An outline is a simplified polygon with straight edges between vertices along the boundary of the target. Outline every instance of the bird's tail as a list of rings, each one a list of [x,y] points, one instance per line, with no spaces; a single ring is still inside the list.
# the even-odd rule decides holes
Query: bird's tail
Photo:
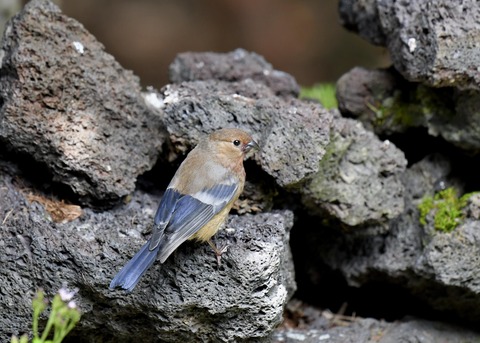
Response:
[[[142,276],[148,269],[153,263],[156,259],[159,248],[152,250],[149,249],[150,241],[148,241],[135,255],[117,274],[113,279],[110,284],[109,288],[113,289],[117,287],[120,287],[130,292],[132,291]]]

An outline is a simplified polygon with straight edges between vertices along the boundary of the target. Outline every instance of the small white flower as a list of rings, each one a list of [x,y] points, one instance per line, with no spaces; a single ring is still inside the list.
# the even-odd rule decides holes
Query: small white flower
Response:
[[[76,308],[76,304],[75,301],[71,300],[72,301],[69,301],[67,305],[69,307],[67,308],[74,309]]]
[[[73,289],[75,290],[70,291],[66,288],[62,287],[63,288],[60,288],[58,293],[59,293],[61,300],[65,302],[70,301],[72,300],[75,295],[78,291],[78,289]]]

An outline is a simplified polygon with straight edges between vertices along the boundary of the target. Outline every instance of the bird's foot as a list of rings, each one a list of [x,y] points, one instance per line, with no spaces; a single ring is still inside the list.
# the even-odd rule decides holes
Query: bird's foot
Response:
[[[219,266],[221,266],[221,258],[223,254],[224,253],[229,249],[227,248],[231,245],[228,243],[223,246],[224,247],[219,248],[210,240],[208,240],[208,242],[211,247],[214,251],[217,258],[218,267]]]

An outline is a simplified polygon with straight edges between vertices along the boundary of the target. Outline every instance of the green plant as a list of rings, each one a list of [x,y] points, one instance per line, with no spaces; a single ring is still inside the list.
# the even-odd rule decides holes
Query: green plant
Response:
[[[434,211],[434,229],[445,232],[450,232],[455,229],[464,217],[463,209],[467,204],[469,198],[475,193],[467,193],[460,197],[458,197],[457,191],[452,187],[451,187],[437,193],[433,196],[425,196],[418,206],[420,213],[420,222],[423,226],[427,224],[427,215],[432,211]]]
[[[334,84],[317,84],[312,87],[307,88],[303,86],[300,93],[300,98],[305,99],[313,99],[317,100],[327,109],[337,108],[338,106],[336,95],[336,89]]]
[[[80,319],[80,313],[75,303],[72,299],[76,292],[75,291],[71,292],[63,288],[62,287],[54,297],[51,304],[51,311],[45,328],[39,337],[38,324],[40,315],[45,311],[48,303],[42,290],[38,290],[32,302],[33,312],[33,320],[32,324],[33,336],[32,343],[60,343],[72,329],[73,329]],[[11,343],[28,343],[28,335],[24,335],[19,338],[15,336],[12,337]],[[49,338],[52,327],[53,329],[53,337]]]

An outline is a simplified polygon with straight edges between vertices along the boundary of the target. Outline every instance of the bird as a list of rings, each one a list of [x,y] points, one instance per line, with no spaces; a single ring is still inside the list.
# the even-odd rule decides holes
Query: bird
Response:
[[[179,166],[161,199],[156,212],[151,237],[124,267],[115,275],[108,288],[113,289],[119,287],[129,292],[133,290],[143,275],[157,259],[163,264],[176,248],[187,240],[192,240],[209,243],[216,255],[219,264],[221,254],[225,252],[228,246],[218,249],[211,239],[226,220],[232,206],[243,191],[246,175],[243,164],[244,160],[251,150],[259,150],[259,146],[246,131],[235,128],[224,128],[213,132],[202,139]]]

